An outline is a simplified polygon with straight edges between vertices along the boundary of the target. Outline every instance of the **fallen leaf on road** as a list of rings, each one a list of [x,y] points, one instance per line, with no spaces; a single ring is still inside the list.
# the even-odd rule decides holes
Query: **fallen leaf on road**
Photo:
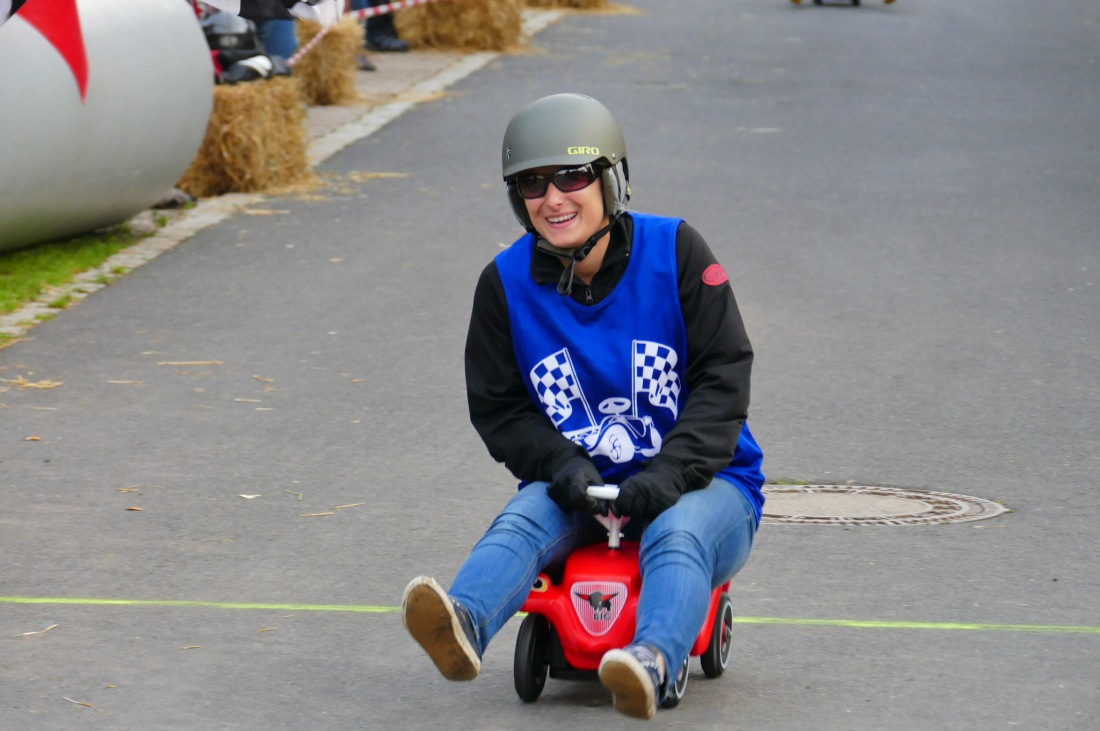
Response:
[[[22,633],[20,636],[31,636],[45,633],[59,626],[59,624],[55,623],[43,629],[42,630]]]
[[[347,174],[348,179],[356,182],[360,182],[377,179],[399,179],[408,177],[408,173],[392,172],[380,172],[358,171],[352,171]]]
[[[143,511],[143,508],[139,507],[132,506],[125,509],[128,511]]]
[[[410,94],[406,95],[406,99],[411,103],[424,103],[446,98],[451,95],[451,92],[443,91],[435,91],[433,92],[429,92]]]
[[[242,494],[238,496],[245,499],[254,499],[262,496],[259,494]]]
[[[33,442],[41,441],[41,437],[35,436],[29,436],[24,438],[24,441],[35,441]]]
[[[95,708],[92,704],[85,702],[78,701],[71,699],[67,697],[62,697],[62,699],[71,703],[89,708]]]
[[[302,514],[301,517],[316,517],[333,515],[336,513],[329,511],[331,512],[323,512],[306,514]]]
[[[278,628],[274,627],[270,627],[268,628],[264,628],[256,631],[256,634],[264,633],[276,630]]]
[[[0,382],[10,383],[15,385],[22,390],[29,389],[51,389],[61,386],[65,382],[57,381],[53,381],[46,379],[33,382],[21,375],[11,379],[0,378]]]

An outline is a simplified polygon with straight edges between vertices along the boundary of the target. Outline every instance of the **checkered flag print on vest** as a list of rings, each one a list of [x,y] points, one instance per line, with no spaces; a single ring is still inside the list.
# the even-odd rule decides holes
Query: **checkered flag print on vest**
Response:
[[[575,399],[583,400],[583,394],[577,380],[567,349],[562,349],[543,359],[530,371],[530,377],[539,399],[555,426],[559,425],[572,415],[573,407],[570,402]]]
[[[634,394],[645,393],[652,405],[670,409],[675,417],[678,413],[678,399],[681,389],[680,379],[674,369],[678,361],[677,353],[671,348],[659,343],[648,341],[634,341]]]

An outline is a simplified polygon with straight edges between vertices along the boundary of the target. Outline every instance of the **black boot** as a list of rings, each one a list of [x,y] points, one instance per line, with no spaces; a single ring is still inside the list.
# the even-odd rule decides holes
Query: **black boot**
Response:
[[[367,18],[365,23],[366,49],[377,52],[406,52],[410,50],[410,44],[398,37],[392,14],[387,14]],[[383,4],[388,0],[371,0],[372,7]]]
[[[410,44],[394,35],[371,35],[368,33],[365,46],[368,50],[376,52],[407,52],[411,48]]]

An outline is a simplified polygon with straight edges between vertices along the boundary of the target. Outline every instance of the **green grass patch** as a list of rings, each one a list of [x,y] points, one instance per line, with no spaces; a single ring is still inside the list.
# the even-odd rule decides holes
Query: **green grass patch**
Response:
[[[45,289],[69,284],[78,274],[100,265],[114,254],[145,238],[146,234],[135,234],[127,223],[112,228],[68,240],[43,244],[11,252],[0,252],[0,314],[8,314],[38,298]],[[68,297],[61,297],[53,307],[63,307],[69,303],[63,301]]]
[[[73,299],[72,294],[66,294],[48,303],[48,307],[55,309],[65,309],[72,303]]]

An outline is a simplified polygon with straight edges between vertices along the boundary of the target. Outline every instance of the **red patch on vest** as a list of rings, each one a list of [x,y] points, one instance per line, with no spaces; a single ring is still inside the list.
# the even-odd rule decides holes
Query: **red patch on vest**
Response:
[[[716,263],[708,267],[702,274],[702,280],[704,284],[711,286],[718,286],[726,283],[730,280],[722,265]]]

